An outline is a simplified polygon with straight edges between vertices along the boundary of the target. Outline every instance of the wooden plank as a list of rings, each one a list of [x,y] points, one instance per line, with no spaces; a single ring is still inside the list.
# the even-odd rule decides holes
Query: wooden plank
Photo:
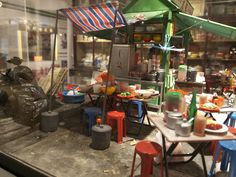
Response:
[[[5,134],[1,134],[0,143],[0,145],[11,141],[15,139],[19,138],[29,133],[30,133],[31,129],[30,127],[25,127],[18,129],[7,133]]]
[[[20,137],[12,141],[6,143],[0,146],[0,150],[1,148],[3,151],[11,153],[21,150],[34,144],[37,143],[48,136],[47,133],[44,133],[39,130],[37,130],[33,132],[25,135],[25,136]]]
[[[1,125],[0,131],[0,135],[3,134],[5,134],[9,132],[14,131],[18,129],[20,129],[25,127],[27,127],[23,125],[15,122],[11,122],[11,123],[3,125],[2,127]]]
[[[5,122],[12,121],[14,119],[11,117],[7,117],[9,118],[0,118],[0,124]]]
[[[38,83],[39,86],[43,89],[44,93],[48,94],[47,93],[49,92],[51,84],[51,71],[50,69],[46,77],[41,77]],[[62,68],[55,67],[54,72],[54,82],[57,80],[60,73],[62,69]]]
[[[58,75],[58,78],[55,82],[54,86],[52,90],[52,94],[55,95],[58,90],[63,83],[65,79],[65,77],[68,71],[68,69],[65,69],[60,72],[62,73]]]
[[[40,139],[36,142],[36,141],[31,139],[35,137],[30,136],[34,134],[28,135],[26,137],[22,137],[21,141],[22,140],[24,139],[29,141],[21,146],[25,148],[17,149],[19,146],[19,144],[17,145],[20,141],[21,140],[17,139],[8,144],[0,147],[5,147],[4,151],[11,151],[13,152],[12,155],[16,154],[17,157],[17,154],[26,153],[37,150],[38,148],[39,152],[41,149],[45,149],[46,150],[45,153],[49,147],[52,147],[56,149],[58,147],[54,144],[58,144],[58,141],[63,138],[64,139],[66,139],[70,133],[72,131],[62,128],[58,128],[58,130],[49,134],[48,134],[47,138],[44,137]],[[15,144],[18,146],[15,148],[9,146]],[[19,157],[23,159],[25,158],[23,157]],[[79,136],[81,135],[76,134]]]

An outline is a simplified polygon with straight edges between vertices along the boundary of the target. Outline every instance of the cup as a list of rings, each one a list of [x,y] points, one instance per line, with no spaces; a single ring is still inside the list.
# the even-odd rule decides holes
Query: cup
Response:
[[[129,87],[128,85],[128,90],[131,94],[135,92],[136,88],[136,86],[134,85],[130,85]]]
[[[205,104],[207,101],[207,95],[205,94],[201,94],[199,100],[199,104],[202,105],[200,104]]]
[[[219,105],[217,106],[221,107],[224,106],[224,97],[220,96],[218,96],[218,103]]]
[[[136,90],[140,90],[141,88],[141,84],[135,84],[136,88]]]

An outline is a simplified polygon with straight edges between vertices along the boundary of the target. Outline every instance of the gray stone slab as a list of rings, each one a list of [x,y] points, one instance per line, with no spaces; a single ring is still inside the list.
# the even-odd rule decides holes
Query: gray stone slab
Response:
[[[0,176],[3,177],[16,177],[16,176],[9,172],[5,170],[0,167]]]

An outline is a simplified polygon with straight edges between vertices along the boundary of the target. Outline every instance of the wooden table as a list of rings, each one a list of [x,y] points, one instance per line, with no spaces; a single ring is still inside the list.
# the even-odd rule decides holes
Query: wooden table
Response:
[[[92,106],[98,106],[98,105],[100,101],[105,95],[105,94],[101,92],[99,93],[94,93],[92,88],[89,89],[85,91],[83,90],[78,92],[84,93],[88,95],[92,104]],[[112,95],[107,95],[107,97],[108,103],[111,109],[112,109],[112,98],[110,98],[114,96]],[[94,98],[95,97],[97,98]]]
[[[137,133],[137,136],[139,136],[141,132],[144,122],[145,118],[147,118],[148,124],[151,126],[148,115],[148,102],[154,98],[160,96],[158,95],[153,96],[150,98],[145,99],[143,98],[139,98],[133,97],[135,98],[129,98],[121,97],[117,95],[117,98],[120,99],[121,104],[127,118],[131,117],[135,117],[134,116],[130,116],[127,109],[124,104],[124,100],[125,101],[129,103],[129,101],[138,101],[142,102],[143,106],[142,117],[142,121],[140,125],[139,129]],[[136,116],[135,118],[137,118]]]
[[[208,177],[207,172],[204,155],[203,151],[205,147],[209,142],[214,141],[231,140],[235,140],[236,136],[229,132],[223,135],[206,134],[206,136],[202,137],[197,136],[192,133],[189,137],[186,137],[176,136],[175,131],[168,128],[167,128],[166,124],[163,120],[164,116],[161,112],[161,114],[150,112],[148,114],[151,121],[160,131],[162,135],[163,145],[164,156],[165,166],[165,171],[166,177],[168,177],[168,166],[167,155],[172,156],[190,156],[189,160],[188,161],[184,161],[184,163],[192,161],[196,156],[196,155],[200,153],[202,160],[204,171],[205,176]],[[180,142],[193,143],[197,143],[198,145],[196,149],[190,154],[181,154],[173,155],[172,152],[173,152],[175,148]],[[166,148],[165,139],[172,143],[168,150],[166,150]]]

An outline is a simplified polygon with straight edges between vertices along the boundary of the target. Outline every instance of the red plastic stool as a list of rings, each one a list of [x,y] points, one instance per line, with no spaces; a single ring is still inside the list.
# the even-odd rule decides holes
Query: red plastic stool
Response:
[[[161,160],[161,177],[163,177],[163,172],[162,153],[162,147],[158,144],[154,142],[148,141],[142,141],[138,143],[137,144],[135,148],[133,160],[132,165],[131,173],[130,177],[133,177],[134,172],[134,168],[136,157],[136,153],[140,155],[141,159],[141,176],[139,177],[148,177],[152,174],[153,170],[153,165],[154,157],[159,156]]]
[[[117,141],[119,144],[122,143],[122,138],[126,136],[126,131],[125,118],[124,120],[125,116],[125,113],[123,112],[113,111],[111,111],[107,113],[107,124],[111,126],[113,130],[114,128],[114,121],[117,121],[117,130],[118,132]]]

